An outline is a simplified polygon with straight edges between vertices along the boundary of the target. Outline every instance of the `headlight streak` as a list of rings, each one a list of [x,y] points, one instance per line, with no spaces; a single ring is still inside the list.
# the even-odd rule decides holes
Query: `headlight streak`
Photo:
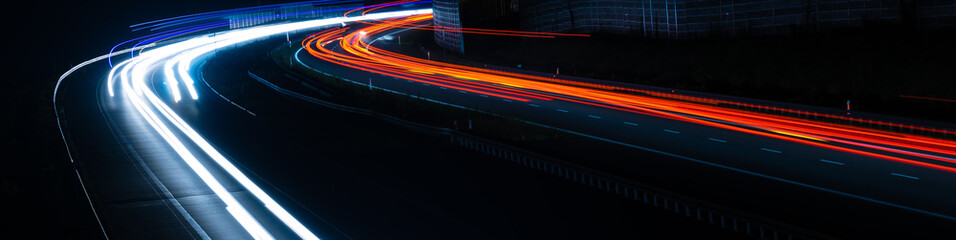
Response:
[[[267,5],[235,9],[222,10],[186,15],[162,19],[131,25],[132,31],[140,31],[148,28],[154,30],[171,25],[177,25],[185,23],[189,23],[201,20],[221,17],[226,15],[246,12],[267,9],[274,9],[282,7],[292,7],[304,5],[328,5],[335,4],[356,3],[361,2],[358,0],[321,0],[317,1],[308,1]]]
[[[175,64],[178,56],[171,61],[167,61],[164,65],[163,70],[167,85],[173,97],[175,102],[177,103],[182,99],[181,94],[179,90],[178,83],[175,76],[175,72],[173,71],[173,67]],[[198,97],[194,97],[194,100],[199,98]]]
[[[161,32],[147,35],[128,40],[115,45],[110,50],[110,54],[119,47],[128,43],[137,42],[132,46],[135,48],[141,45],[148,44],[170,37],[222,27],[229,25],[229,21],[213,21],[230,15],[243,13],[262,12],[269,10],[277,10],[285,8],[294,8],[302,6],[325,6],[339,4],[360,3],[360,0],[321,0],[317,1],[309,1],[268,5],[243,8],[222,10],[174,17],[156,20],[132,25],[130,27],[133,32],[148,29],[151,31],[156,31],[177,26],[186,25],[188,26],[170,30],[165,30]],[[335,11],[341,11],[355,9],[353,8],[335,8],[333,9],[324,9],[276,14],[272,15],[280,18]],[[112,58],[106,58],[111,68],[113,67]],[[188,25],[194,23],[206,21],[205,23],[193,25]],[[135,51],[130,53],[130,57],[135,57]],[[253,16],[245,19],[246,20],[254,18]]]
[[[210,25],[193,26],[185,27],[147,35],[128,40],[115,45],[111,48],[108,55],[107,60],[111,68],[114,66],[112,62],[112,56],[116,56],[112,54],[117,48],[121,46],[135,41],[139,41],[134,45],[133,49],[143,49],[141,48],[136,48],[139,46],[148,45],[152,46],[156,40],[165,38],[171,36],[177,36],[210,29],[216,28],[221,26],[214,24],[208,24]],[[131,55],[131,57],[135,55]]]
[[[118,64],[114,67],[112,67],[107,77],[107,80],[108,92],[111,98],[112,97],[114,96],[114,89],[113,85],[114,79],[115,74],[118,69],[125,67],[126,64],[133,60],[134,59],[128,59]]]
[[[193,80],[190,74],[190,66],[198,59],[215,50],[252,40],[286,32],[344,23],[351,21],[390,18],[430,13],[431,9],[412,10],[378,13],[355,17],[314,20],[256,27],[197,37],[144,52],[138,56],[122,62],[110,70],[107,87],[112,97],[115,76],[119,76],[124,99],[131,102],[138,112],[163,138],[214,193],[226,204],[226,208],[245,230],[256,239],[272,239],[271,235],[249,213],[196,158],[197,154],[206,154],[268,209],[274,215],[302,239],[318,239],[315,235],[269,196],[203,138],[173,111],[146,84],[150,72],[162,67],[162,72],[173,97],[176,102],[181,100],[179,77],[193,100],[198,99]],[[203,153],[191,153],[184,140],[179,138],[179,134],[185,135],[191,143],[200,148]],[[179,133],[174,132],[168,124],[172,124]]]
[[[320,59],[349,67],[384,75],[482,94],[493,92],[512,100],[516,97],[540,97],[548,99],[534,99],[548,101],[555,99],[699,124],[865,156],[956,173],[956,146],[955,142],[907,134],[787,117],[736,110],[716,106],[722,104],[742,106],[747,103],[701,98],[687,99],[681,95],[577,82],[531,75],[504,72],[419,59],[369,46],[363,39],[390,29],[406,28],[431,19],[431,15],[421,15],[381,22],[347,33],[345,29],[323,31],[307,38],[302,43],[303,48],[312,55]],[[338,47],[346,53],[332,51],[327,45],[331,41],[339,41]],[[651,96],[642,96],[618,92],[614,90],[641,92]]]
[[[215,178],[195,157],[186,147],[182,142],[177,139],[172,132],[153,111],[147,107],[140,97],[143,95],[144,91],[136,91],[132,88],[142,89],[146,88],[144,81],[139,81],[133,82],[127,81],[123,81],[122,86],[126,95],[126,99],[130,101],[141,115],[183,159],[187,164],[203,181],[226,205],[227,210],[240,224],[240,225],[256,239],[273,239],[268,233]],[[150,93],[145,90],[145,94],[148,98]],[[163,112],[163,114],[169,117],[168,113]]]

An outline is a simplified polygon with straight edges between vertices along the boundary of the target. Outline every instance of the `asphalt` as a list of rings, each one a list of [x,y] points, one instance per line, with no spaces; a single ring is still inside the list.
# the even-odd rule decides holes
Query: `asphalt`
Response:
[[[658,210],[638,207],[633,201],[459,148],[441,145],[432,139],[382,121],[319,107],[279,94],[242,75],[266,56],[247,53],[271,48],[274,43],[265,43],[222,52],[201,69],[203,78],[224,97],[198,82],[200,100],[169,103],[177,113],[278,202],[323,239],[515,239],[538,238],[570,239],[575,238],[695,238],[739,235]],[[118,239],[244,239],[250,238],[215,196],[146,122],[120,97],[108,97],[104,83],[108,66],[102,61],[85,67],[65,79],[57,99],[68,146],[93,207],[108,237]],[[239,201],[276,237],[283,239],[293,236],[259,206],[248,192],[217,169],[208,157],[197,156]],[[155,89],[164,89],[159,78],[151,81]],[[230,99],[246,110],[238,108],[223,97]]]
[[[371,79],[374,86],[551,126],[619,142],[639,150],[662,153],[660,157],[634,159],[627,156],[611,159],[593,159],[628,176],[646,176],[648,169],[653,169],[660,178],[647,180],[662,185],[677,181],[682,189],[697,189],[686,185],[714,186],[723,181],[722,174],[702,174],[697,170],[731,172],[769,180],[743,188],[745,192],[708,190],[700,197],[719,201],[749,199],[748,203],[727,203],[743,208],[800,218],[811,225],[829,222],[824,216],[836,216],[833,221],[861,221],[874,224],[851,224],[847,226],[823,224],[826,231],[883,236],[887,234],[943,233],[941,226],[951,225],[956,214],[956,193],[947,190],[956,182],[956,176],[940,171],[788,142],[682,122],[563,101],[532,101],[527,103],[517,102],[369,73],[346,68],[311,57],[304,51],[298,51],[297,57],[310,68],[363,83]],[[379,48],[418,47],[407,43],[403,46],[396,46],[394,42],[381,40],[375,42]],[[668,168],[672,163],[663,161],[679,161],[692,162],[698,168]],[[782,196],[796,196],[798,200],[775,199],[771,194],[779,194],[781,188],[796,189]],[[845,205],[825,206],[830,203],[817,198],[846,198]],[[794,205],[767,203],[757,203],[757,198],[777,202],[799,202]],[[730,194],[736,197],[721,196]]]

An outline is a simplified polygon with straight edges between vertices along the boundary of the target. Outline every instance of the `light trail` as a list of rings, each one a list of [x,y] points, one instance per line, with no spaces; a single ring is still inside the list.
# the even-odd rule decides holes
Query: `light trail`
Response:
[[[499,71],[440,62],[412,57],[380,49],[369,45],[366,41],[376,35],[399,28],[419,28],[421,23],[433,19],[430,13],[386,21],[370,22],[368,26],[350,31],[346,28],[329,30],[317,33],[303,40],[302,47],[310,54],[322,60],[365,71],[465,91],[521,101],[539,100],[544,101],[565,101],[692,123],[724,129],[879,159],[956,173],[956,142],[911,134],[817,121],[807,119],[754,112],[730,108],[724,106],[746,106],[832,118],[874,123],[874,121],[854,119],[844,116],[803,112],[798,110],[760,106],[741,102],[685,96],[671,93],[626,88]],[[946,133],[942,130],[913,126],[913,128]],[[341,51],[333,51],[329,44],[334,42]]]
[[[264,205],[266,209],[300,237],[304,239],[319,239],[313,233],[275,201],[201,136],[169,107],[148,85],[150,73],[157,71],[161,73],[175,102],[180,102],[182,98],[181,88],[185,88],[193,100],[200,98],[194,86],[191,70],[192,65],[211,52],[253,40],[294,31],[341,24],[346,22],[400,17],[430,13],[431,9],[411,10],[377,13],[354,17],[343,17],[264,26],[229,31],[195,37],[188,40],[155,48],[118,64],[111,69],[107,81],[107,87],[111,97],[115,96],[115,85],[118,81],[123,100],[130,102],[139,114],[170,146],[215,194],[221,200],[226,204],[226,209],[245,230],[256,239],[273,239],[272,235],[246,209],[250,206],[244,205],[234,198],[198,159],[197,156],[204,155],[210,158],[230,176]],[[189,145],[198,147],[201,151],[192,152]]]
[[[160,40],[192,33],[224,27],[229,25],[230,20],[220,20],[231,15],[246,13],[259,13],[270,10],[273,11],[292,8],[303,7],[328,6],[335,4],[361,3],[361,0],[320,0],[316,1],[309,1],[268,5],[215,11],[186,15],[156,20],[146,22],[132,25],[130,27],[133,32],[149,29],[151,31],[155,31],[186,25],[172,30],[167,30],[157,33],[150,34],[125,41],[113,46],[110,50],[111,53],[120,46],[135,42],[133,49],[141,45],[150,44]],[[301,15],[306,15],[325,12],[350,10],[354,8],[335,8],[333,9],[325,9],[276,14],[271,15],[274,17],[297,17]],[[235,21],[251,20],[256,17],[248,17],[243,19],[232,19]],[[112,58],[106,59],[113,68]],[[130,57],[135,56],[135,51],[130,53]]]
[[[319,239],[314,234],[259,187],[173,111],[147,82],[151,73],[160,72],[175,103],[183,100],[183,88],[189,97],[186,101],[199,99],[192,74],[194,64],[215,51],[253,40],[299,30],[338,25],[354,21],[370,23],[370,26],[347,33],[349,29],[332,29],[315,34],[304,40],[302,45],[311,54],[324,60],[375,73],[516,101],[565,101],[693,123],[855,154],[956,173],[956,146],[954,142],[906,134],[833,124],[718,107],[720,105],[749,106],[745,103],[702,98],[688,99],[676,94],[624,88],[483,69],[424,60],[382,50],[365,42],[368,37],[396,28],[422,29],[428,26],[417,24],[431,19],[431,9],[365,14],[380,7],[370,7],[357,16],[269,25],[195,37],[185,41],[154,48],[154,44],[133,48],[150,50],[116,65],[110,70],[106,85],[110,96],[115,98],[115,91],[120,91],[123,101],[129,101],[139,114],[226,205],[226,210],[255,239],[272,239],[273,235],[248,211],[249,203],[243,204],[234,198],[200,161],[199,156],[207,156],[250,193],[271,213],[302,239]],[[564,34],[442,27],[441,31],[457,31],[467,33],[531,37],[576,36]],[[167,38],[204,28],[191,28],[160,36]],[[332,51],[326,45],[337,42],[346,53]],[[640,92],[648,96],[629,95],[618,91]],[[388,4],[409,3],[414,1],[399,1]]]

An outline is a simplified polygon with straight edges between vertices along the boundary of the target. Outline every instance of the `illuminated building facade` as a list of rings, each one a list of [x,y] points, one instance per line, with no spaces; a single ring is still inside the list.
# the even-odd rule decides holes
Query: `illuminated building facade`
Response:
[[[488,17],[499,17],[505,23],[513,22],[525,31],[593,33],[604,33],[636,35],[652,38],[683,39],[714,37],[766,36],[781,36],[801,32],[825,32],[842,29],[862,28],[870,24],[900,25],[908,28],[934,30],[956,30],[956,0],[488,0],[476,5],[474,0],[438,0],[434,3],[436,24],[455,26],[476,27],[477,23],[491,22]],[[461,47],[461,34],[439,38],[449,34],[436,32],[436,41],[458,44],[454,47]],[[474,25],[470,19],[478,19]],[[463,13],[458,21],[459,12]]]
[[[433,0],[433,23],[436,27],[455,28],[460,28],[462,27],[460,19],[459,6],[458,0]],[[463,34],[459,32],[435,30],[434,33],[434,39],[435,43],[443,48],[461,53],[464,53]]]
[[[860,28],[869,23],[903,24],[922,29],[956,29],[956,1],[950,0],[935,1],[915,0],[522,0],[520,6],[521,29],[530,31],[604,33],[639,35],[655,38],[682,39],[718,36],[725,37],[748,36],[785,35],[797,32],[822,32],[850,28]]]

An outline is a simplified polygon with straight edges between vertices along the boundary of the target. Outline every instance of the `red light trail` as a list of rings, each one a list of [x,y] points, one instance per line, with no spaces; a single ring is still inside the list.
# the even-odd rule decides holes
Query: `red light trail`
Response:
[[[322,60],[365,71],[454,89],[519,101],[566,101],[714,127],[817,147],[956,173],[956,142],[911,134],[817,121],[807,119],[754,112],[725,107],[732,106],[759,108],[770,108],[746,103],[687,96],[671,93],[634,89],[492,70],[433,61],[404,55],[374,47],[365,42],[367,37],[398,28],[410,28],[423,29],[421,23],[432,19],[431,13],[367,23],[369,26],[349,32],[347,28],[331,29],[311,35],[302,42],[302,47],[310,54]],[[461,28],[457,29],[443,29],[479,34],[490,34],[512,36],[574,36],[533,32],[503,31]],[[851,118],[839,115],[814,113],[782,108],[771,108],[776,111],[873,123],[878,122]],[[947,133],[942,130],[912,126],[925,131]],[[327,46],[336,42],[341,51],[335,51]]]

